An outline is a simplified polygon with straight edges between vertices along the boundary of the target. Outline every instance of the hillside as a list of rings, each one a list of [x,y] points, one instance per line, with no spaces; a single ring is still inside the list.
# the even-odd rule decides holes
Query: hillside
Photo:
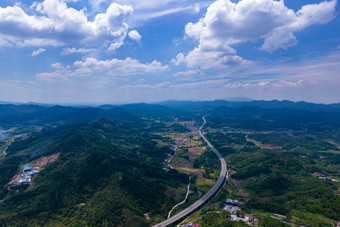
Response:
[[[37,125],[54,124],[66,124],[83,123],[96,120],[100,118],[107,118],[114,119],[120,121],[137,123],[142,121],[133,114],[119,107],[113,107],[109,109],[105,109],[90,107],[70,107],[57,105],[53,106],[20,105],[15,105],[9,104],[7,105],[0,105],[0,125],[4,126],[11,127],[18,125],[26,125],[33,124]]]
[[[161,169],[161,164],[170,150],[165,147],[159,147],[153,140],[154,136],[114,121],[101,119],[84,125],[75,125],[54,129],[50,129],[31,137],[28,141],[23,140],[13,144],[8,151],[8,155],[0,164],[1,172],[4,173],[0,178],[1,185],[0,222],[6,225],[40,225],[51,224],[104,226],[145,226],[150,225],[142,214],[147,213],[154,218],[163,218],[167,212],[176,201],[165,193],[169,186],[177,187],[187,182],[186,176],[175,171],[165,172]],[[38,174],[34,180],[36,184],[33,188],[19,187],[17,192],[13,190],[7,191],[7,184],[17,171],[20,164],[27,163],[40,157],[60,152],[60,157]]]
[[[205,226],[234,223],[228,217],[229,213],[223,209],[227,198],[238,199],[244,202],[241,214],[251,215],[259,219],[261,223],[272,222],[271,215],[278,213],[286,216],[286,221],[307,226],[314,224],[330,226],[339,220],[340,112],[338,104],[326,105],[317,104],[271,101],[231,102],[217,100],[210,102],[178,102],[174,101],[155,104],[130,104],[118,106],[104,105],[97,108],[91,107],[41,106],[35,105],[0,105],[4,112],[0,114],[1,141],[0,145],[0,223],[10,225],[121,226],[146,226],[163,221],[173,206],[185,197],[188,173],[192,179],[187,203],[176,208],[174,213],[178,213],[201,197],[214,183],[219,173],[220,166],[215,154],[207,148],[197,133],[197,129],[202,123],[202,115],[207,121],[204,130],[205,135],[227,161],[231,176],[224,189],[206,208],[214,213],[203,214],[199,223]],[[33,177],[34,187],[26,185],[13,186],[8,183],[23,169],[24,165],[49,157],[58,157],[55,161],[44,166],[40,172]],[[162,169],[166,166],[175,169],[167,172]],[[169,148],[176,150],[176,156],[167,156],[175,152]]]

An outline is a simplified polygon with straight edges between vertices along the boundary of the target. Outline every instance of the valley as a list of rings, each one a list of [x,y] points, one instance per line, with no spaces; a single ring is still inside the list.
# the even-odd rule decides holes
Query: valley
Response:
[[[296,115],[289,124],[284,120],[288,113],[280,114],[281,110],[275,108],[243,112],[245,107],[228,108],[209,103],[180,106],[180,102],[175,105],[134,104],[108,109],[92,108],[91,114],[76,118],[80,111],[71,107],[54,107],[36,108],[38,112],[50,113],[40,119],[30,114],[20,114],[20,125],[17,121],[6,121],[1,127],[13,130],[2,134],[1,145],[8,147],[0,160],[0,185],[0,221],[6,225],[70,226],[74,225],[91,226],[153,226],[187,212],[184,216],[173,222],[182,226],[192,225],[209,226],[243,226],[247,225],[270,226],[284,226],[288,223],[303,226],[331,226],[339,222],[340,168],[339,146],[340,142],[340,119],[335,117],[338,110],[333,108],[328,114],[329,119],[315,118],[316,112],[290,110]],[[216,153],[216,149],[228,165],[228,178],[223,185],[216,186],[221,180],[221,163]],[[37,170],[28,183],[22,182],[24,166]],[[210,197],[209,191],[215,187],[219,190],[208,201],[195,205],[204,198]],[[263,111],[263,119],[253,115],[253,111]],[[301,112],[305,117],[297,117]],[[65,112],[71,117],[65,118]],[[188,212],[191,206],[197,206]]]

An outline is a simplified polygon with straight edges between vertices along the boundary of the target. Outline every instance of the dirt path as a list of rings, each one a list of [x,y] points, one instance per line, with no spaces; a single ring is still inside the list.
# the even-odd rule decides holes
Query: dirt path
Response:
[[[3,153],[6,157],[7,155],[6,151],[8,147],[7,145],[3,151]]]

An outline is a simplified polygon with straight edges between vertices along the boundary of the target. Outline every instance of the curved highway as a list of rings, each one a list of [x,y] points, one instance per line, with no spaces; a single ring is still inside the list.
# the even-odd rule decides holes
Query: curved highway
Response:
[[[209,199],[215,195],[224,183],[224,182],[228,176],[227,167],[227,165],[224,159],[220,154],[205,137],[202,133],[201,131],[204,126],[206,122],[205,118],[203,117],[204,122],[200,128],[199,129],[199,134],[218,157],[220,159],[221,165],[221,170],[219,178],[217,180],[213,186],[207,193],[194,203],[179,213],[169,218],[162,222],[155,225],[153,226],[156,227],[164,227],[175,223],[181,220],[182,220],[196,211],[204,205]]]

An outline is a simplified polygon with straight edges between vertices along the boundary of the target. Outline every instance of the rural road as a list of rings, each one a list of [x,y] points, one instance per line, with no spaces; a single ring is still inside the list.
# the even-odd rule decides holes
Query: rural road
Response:
[[[199,134],[218,157],[220,159],[221,165],[221,170],[219,178],[217,180],[211,189],[198,200],[190,206],[185,209],[179,213],[169,218],[162,222],[155,225],[153,226],[156,227],[163,227],[168,226],[182,220],[190,215],[194,212],[201,208],[206,202],[216,194],[224,183],[228,175],[227,169],[227,165],[224,159],[221,155],[204,136],[201,131],[204,126],[206,123],[205,117],[202,118],[204,122],[200,128],[199,129]]]
[[[188,197],[190,190],[190,182],[191,178],[189,175],[189,182],[187,186],[187,190],[186,195],[184,200],[177,204],[172,208],[168,214],[168,218],[170,218],[172,211],[177,207],[185,203]]]

